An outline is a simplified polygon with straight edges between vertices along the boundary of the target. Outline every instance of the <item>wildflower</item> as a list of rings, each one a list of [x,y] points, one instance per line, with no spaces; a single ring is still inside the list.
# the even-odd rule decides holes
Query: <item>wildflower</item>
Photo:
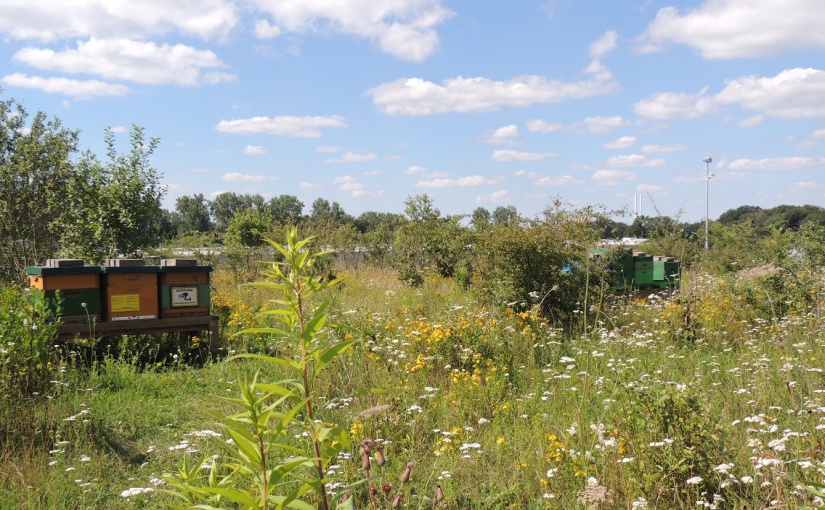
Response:
[[[141,495],[142,494],[154,492],[154,488],[131,488],[123,491],[120,495],[123,498],[129,498],[133,496]]]
[[[506,439],[503,437],[499,437],[497,441],[498,446],[499,445],[503,445],[506,443]]]
[[[701,477],[697,476],[687,479],[686,483],[690,485],[695,485],[700,483],[704,480]]]

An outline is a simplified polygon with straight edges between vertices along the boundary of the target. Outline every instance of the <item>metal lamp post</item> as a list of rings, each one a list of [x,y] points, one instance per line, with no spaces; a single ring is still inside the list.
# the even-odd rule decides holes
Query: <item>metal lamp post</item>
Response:
[[[716,175],[709,172],[709,165],[712,161],[712,157],[707,157],[702,160],[706,163],[706,172],[702,176],[706,181],[706,206],[705,229],[705,245],[704,247],[707,252],[709,246],[709,182]]]

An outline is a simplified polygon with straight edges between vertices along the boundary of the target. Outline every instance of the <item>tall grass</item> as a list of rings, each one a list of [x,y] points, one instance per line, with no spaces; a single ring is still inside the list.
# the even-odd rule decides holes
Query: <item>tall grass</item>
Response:
[[[616,297],[587,313],[588,327],[561,329],[532,310],[519,311],[489,302],[443,278],[428,277],[420,288],[404,288],[392,274],[373,270],[351,273],[337,291],[331,291],[330,320],[358,329],[361,343],[319,380],[316,391],[323,396],[317,419],[347,427],[355,445],[327,467],[331,493],[365,478],[368,468],[376,494],[363,485],[350,489],[354,508],[389,508],[401,491],[406,508],[634,508],[791,508],[821,505],[801,484],[824,479],[819,466],[825,456],[825,325],[802,288],[776,287],[768,275],[741,278],[688,274],[679,294],[666,298]],[[11,508],[155,508],[168,501],[161,475],[179,465],[183,452],[216,451],[210,444],[224,439],[208,411],[231,412],[231,406],[219,397],[237,394],[236,380],[261,368],[263,377],[279,381],[285,374],[256,362],[192,365],[166,357],[162,366],[114,350],[89,362],[62,357],[43,392],[3,400],[4,433],[0,447],[0,497]],[[217,274],[215,290],[228,333],[255,326],[265,298]],[[223,338],[227,348],[239,351],[271,352],[284,347],[264,334]],[[362,440],[371,442],[370,462],[365,465],[359,451]],[[774,314],[765,293],[782,305],[783,315]],[[380,388],[382,392],[353,397],[357,388]],[[401,478],[411,461],[412,472],[402,488]],[[299,436],[284,438],[299,446]]]

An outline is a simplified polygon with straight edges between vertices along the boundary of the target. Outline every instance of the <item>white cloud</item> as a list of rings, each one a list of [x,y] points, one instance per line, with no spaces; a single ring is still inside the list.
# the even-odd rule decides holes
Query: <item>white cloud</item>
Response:
[[[138,39],[166,34],[173,31],[206,39],[226,37],[238,21],[238,5],[232,0],[134,0],[120,0],[115,3],[103,0],[73,1],[54,1],[3,0],[3,15],[0,19],[0,31],[17,40],[36,40],[44,42],[66,39],[94,37]]]
[[[801,170],[824,165],[825,163],[825,158],[789,157],[780,157],[782,158],[750,159],[736,159],[726,166],[730,170],[784,171],[791,170]]]
[[[272,39],[278,37],[281,33],[281,29],[276,25],[271,24],[268,20],[257,20],[255,23],[255,34],[257,38],[264,39]]]
[[[453,16],[453,12],[443,6],[440,0],[385,1],[381,2],[356,0],[250,0],[258,9],[271,15],[276,25],[283,30],[302,33],[313,32],[336,32],[366,38],[377,42],[382,51],[407,60],[422,61],[435,51],[440,41],[435,27]]]
[[[656,93],[645,99],[634,104],[634,112],[643,117],[657,120],[688,119],[692,120],[715,111],[716,107],[713,98],[706,95],[707,89],[704,89],[697,94],[691,94],[672,92]]]
[[[816,146],[820,144],[822,140],[825,140],[825,129],[819,129],[814,131],[800,141],[797,145],[798,148],[804,148],[809,147]]]
[[[491,159],[501,162],[518,161],[537,161],[545,159],[549,157],[558,156],[558,154],[549,152],[545,153],[539,153],[521,152],[513,150],[506,149],[502,150],[497,150],[493,152]]]
[[[413,175],[422,173],[426,172],[426,168],[419,166],[411,166],[407,168],[401,172],[407,175]]]
[[[451,179],[435,179],[428,181],[419,181],[415,186],[419,188],[434,188],[457,187],[479,186],[486,185],[491,185],[502,181],[505,179],[501,176],[492,179],[478,175]]]
[[[625,155],[613,157],[608,159],[607,164],[608,166],[616,168],[617,167],[621,168],[626,167],[654,167],[661,166],[667,162],[663,159],[659,158],[653,159],[648,159],[645,155],[632,154],[630,155]]]
[[[803,181],[793,183],[788,187],[789,191],[794,192],[801,192],[816,191],[824,188],[823,183],[819,182]]]
[[[628,121],[619,116],[613,116],[609,117],[589,117],[574,123],[569,126],[572,131],[580,133],[599,134],[609,134],[613,129],[627,125]]]
[[[578,185],[583,183],[583,181],[576,179],[569,175],[566,175],[558,177],[540,177],[536,179],[532,184],[537,187],[556,186]]]
[[[275,176],[253,175],[234,172],[225,174],[221,178],[222,180],[232,182],[260,182],[276,180],[279,178]]]
[[[647,144],[642,147],[642,152],[649,153],[668,153],[685,151],[687,148],[686,146],[679,144],[660,145],[656,144]]]
[[[284,136],[312,138],[321,136],[321,128],[338,127],[349,127],[341,116],[307,116],[303,117],[289,116],[266,117],[261,116],[244,119],[228,120],[221,120],[215,129],[221,132],[236,134],[266,134]]]
[[[571,99],[582,99],[611,93],[618,89],[618,84],[601,76],[578,82],[566,82],[533,75],[524,75],[505,81],[495,81],[481,77],[470,78],[458,77],[445,80],[440,85],[420,78],[401,79],[372,88],[367,92],[382,112],[393,115],[426,115],[451,112],[465,113],[495,111],[505,107],[522,107],[540,103],[553,103]]]
[[[699,7],[682,13],[675,7],[667,7],[660,10],[641,38],[641,51],[659,51],[669,42],[687,45],[698,50],[707,59],[758,58],[793,51],[825,49],[825,35],[822,30],[825,20],[825,11],[820,0],[705,0]]]
[[[358,154],[351,152],[346,152],[341,158],[333,159],[328,159],[325,163],[331,164],[356,163],[370,161],[378,159],[378,156],[374,154]]]
[[[476,202],[485,203],[498,203],[505,202],[509,200],[509,192],[506,190],[500,190],[488,195],[481,195],[476,197]]]
[[[367,189],[362,183],[358,182],[356,178],[350,175],[336,177],[332,182],[340,190],[350,193],[352,197],[375,196],[381,196],[385,194],[385,191]]]
[[[555,132],[561,130],[564,126],[558,123],[552,123],[538,119],[527,121],[527,126],[528,130],[532,132],[549,133]]]
[[[516,139],[520,136],[519,128],[515,125],[508,125],[497,129],[485,136],[485,142],[491,144],[512,144],[516,143]]]
[[[588,52],[591,57],[595,59],[600,58],[614,49],[615,49],[618,43],[618,36],[617,31],[611,30],[606,32],[597,40],[589,45]]]
[[[764,120],[764,115],[756,114],[741,120],[738,124],[738,126],[748,128],[757,126],[762,124]]]
[[[261,146],[247,145],[244,150],[244,153],[248,155],[262,155],[267,153],[265,148]]]
[[[110,126],[109,129],[111,132],[117,134],[124,133],[128,132],[128,128],[124,126]]]
[[[724,104],[737,104],[744,108],[768,115],[789,119],[797,119],[821,117],[825,116],[825,102],[821,101],[825,93],[825,70],[795,68],[780,72],[777,76],[760,78],[753,76],[742,77],[729,82],[723,91],[715,97],[718,102]]]
[[[314,183],[306,182],[301,182],[299,185],[299,189],[308,191],[322,188],[322,185]]]
[[[192,85],[234,80],[235,76],[227,73],[215,72],[203,74],[202,70],[226,67],[213,52],[198,50],[181,44],[173,45],[134,41],[126,39],[100,39],[92,38],[88,42],[78,41],[76,49],[65,49],[59,52],[48,49],[29,47],[21,49],[13,56],[13,60],[38,69],[73,74],[88,74],[97,75],[107,79],[123,80],[146,84],[174,83],[181,85]]]
[[[57,93],[67,95],[79,99],[85,99],[97,96],[121,96],[132,92],[127,86],[95,80],[80,80],[58,77],[47,77],[30,76],[20,73],[16,73],[2,77],[2,82],[9,87],[17,87],[35,89],[48,93]]]
[[[628,136],[623,136],[611,142],[606,143],[602,146],[609,149],[620,149],[627,148],[631,147],[635,145],[637,141],[636,137]]]
[[[612,170],[599,170],[594,173],[592,180],[604,186],[611,186],[616,185],[618,181],[633,180],[637,179],[638,175],[630,171]]]
[[[636,189],[637,192],[643,193],[647,192],[648,193],[654,193],[668,194],[668,189],[663,186],[657,185],[639,184]]]

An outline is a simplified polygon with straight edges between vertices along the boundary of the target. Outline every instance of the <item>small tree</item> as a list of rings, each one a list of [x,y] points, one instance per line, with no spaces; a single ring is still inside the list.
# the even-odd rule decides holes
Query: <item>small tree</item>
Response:
[[[310,239],[299,240],[296,228],[287,233],[285,246],[266,240],[283,258],[283,262],[273,262],[264,273],[266,280],[248,284],[273,291],[280,296],[271,301],[276,307],[260,313],[277,321],[273,327],[248,329],[241,332],[259,335],[271,335],[291,345],[294,356],[276,357],[248,354],[236,357],[255,358],[279,366],[288,372],[290,378],[274,383],[260,382],[257,375],[251,382],[241,381],[241,396],[238,400],[244,411],[236,416],[217,416],[233,445],[225,445],[225,455],[214,460],[210,472],[200,471],[209,454],[194,464],[184,461],[184,467],[177,475],[165,477],[175,490],[169,491],[182,503],[174,508],[213,508],[222,501],[231,501],[234,508],[261,510],[287,508],[328,510],[332,508],[327,491],[326,467],[350,444],[349,433],[343,428],[318,421],[316,411],[320,397],[317,382],[322,371],[354,345],[357,340],[346,340],[330,345],[321,339],[321,333],[332,325],[327,323],[330,298],[313,307],[313,297],[339,281],[324,282],[313,274],[315,265],[326,252],[311,253],[308,245]],[[281,442],[289,426],[296,425],[310,433],[305,450]],[[315,493],[315,507],[304,500],[309,493]]]

